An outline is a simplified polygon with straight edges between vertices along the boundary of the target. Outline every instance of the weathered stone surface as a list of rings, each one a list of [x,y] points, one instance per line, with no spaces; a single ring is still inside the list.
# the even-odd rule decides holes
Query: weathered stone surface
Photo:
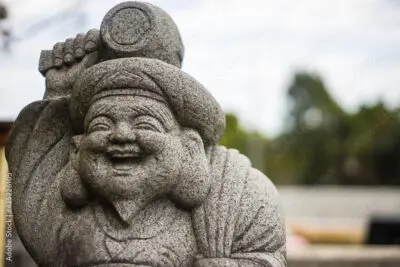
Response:
[[[85,34],[55,45],[52,52],[43,52],[40,62],[52,62],[45,67],[38,67],[46,77],[45,99],[29,104],[18,116],[7,146],[7,158],[13,177],[13,205],[16,227],[25,246],[40,266],[286,266],[285,232],[275,187],[262,173],[252,168],[248,159],[236,151],[217,146],[224,130],[224,115],[217,101],[197,80],[180,70],[183,53],[180,36],[173,21],[160,9],[146,3],[128,2],[116,6],[106,15],[100,31],[92,30]]]

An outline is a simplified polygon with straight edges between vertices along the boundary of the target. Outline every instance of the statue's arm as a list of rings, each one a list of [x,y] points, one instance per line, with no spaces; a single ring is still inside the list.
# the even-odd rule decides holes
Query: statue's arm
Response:
[[[26,147],[32,133],[36,130],[35,127],[36,123],[39,119],[43,110],[48,104],[46,101],[37,101],[30,104],[23,109],[19,114],[13,125],[12,129],[10,133],[7,141],[6,152],[6,156],[9,168],[9,172],[13,175],[16,175],[22,160],[25,154]]]
[[[46,198],[45,196],[54,180],[58,171],[63,167],[64,163],[54,156],[54,148],[62,143],[69,144],[65,137],[68,130],[68,120],[65,120],[64,112],[67,106],[65,99],[52,100],[54,101],[46,100],[37,101],[30,104],[21,111],[16,120],[7,142],[6,153],[10,175],[12,180],[13,202],[13,215],[16,228],[21,239],[28,250],[32,255],[36,255],[36,252],[39,245],[36,240],[43,240],[39,234],[35,229],[39,225],[37,218],[41,205]],[[49,238],[45,241],[50,244],[53,244],[53,240]],[[48,161],[54,159],[52,164],[44,166]],[[48,229],[42,235],[44,236],[51,231]],[[46,256],[52,256],[45,251]],[[55,221],[52,225],[59,225]],[[68,151],[64,151],[63,154],[68,154]]]
[[[55,216],[51,218],[51,227],[43,229],[42,219],[38,220],[44,207],[51,205],[55,215],[60,215],[64,204],[60,199],[57,178],[69,159],[71,137],[74,135],[69,114],[69,99],[72,86],[78,74],[82,72],[97,56],[93,50],[93,43],[86,47],[88,54],[80,60],[74,58],[69,63],[65,62],[72,59],[67,55],[71,49],[78,49],[85,44],[78,46],[68,39],[65,43],[56,44],[53,49],[52,55],[55,66],[46,72],[46,89],[44,99],[31,103],[22,110],[18,116],[9,137],[6,148],[6,155],[12,180],[14,221],[21,239],[31,254],[45,262],[46,257],[54,257],[54,251],[44,251],[38,252],[38,248],[43,247],[41,242],[46,242],[48,248],[56,249],[56,234],[61,226],[62,216]],[[88,36],[80,40],[89,40]],[[60,51],[66,54],[61,55]]]
[[[98,30],[91,30],[86,34],[79,34],[74,38],[70,38],[63,42],[56,43],[51,51],[42,51],[39,65],[39,69],[45,77],[45,82],[46,86],[43,100],[36,101],[28,105],[21,111],[16,120],[7,143],[6,154],[9,164],[11,173],[16,175],[21,164],[24,164],[24,159],[30,159],[24,155],[29,152],[28,148],[46,148],[46,139],[50,139],[61,130],[56,128],[59,124],[66,125],[60,129],[65,132],[70,129],[69,120],[68,102],[73,85],[78,76],[83,70],[92,65],[97,61],[99,35]],[[47,68],[43,69],[43,62],[47,62]]]

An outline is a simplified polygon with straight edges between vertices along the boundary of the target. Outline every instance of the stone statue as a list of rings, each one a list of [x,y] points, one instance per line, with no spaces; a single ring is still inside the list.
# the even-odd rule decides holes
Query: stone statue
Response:
[[[104,19],[99,31],[93,30],[54,45],[53,51],[42,51],[39,68],[46,80],[44,99],[30,104],[20,112],[9,139],[6,154],[13,180],[13,208],[16,227],[23,243],[39,266],[68,266],[73,267],[104,266],[286,266],[285,229],[279,208],[277,191],[269,179],[252,167],[248,159],[236,151],[217,146],[224,131],[225,118],[220,106],[210,93],[195,79],[180,69],[183,57],[183,45],[178,30],[172,19],[161,9],[143,2],[125,2],[111,9]]]

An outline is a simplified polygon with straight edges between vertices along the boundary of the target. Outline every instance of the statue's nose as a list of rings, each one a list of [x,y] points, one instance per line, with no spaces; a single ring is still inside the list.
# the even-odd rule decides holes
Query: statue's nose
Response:
[[[136,136],[129,123],[123,122],[117,124],[115,129],[111,135],[110,134],[109,141],[112,143],[118,144],[123,143],[131,143],[135,141],[136,141]]]

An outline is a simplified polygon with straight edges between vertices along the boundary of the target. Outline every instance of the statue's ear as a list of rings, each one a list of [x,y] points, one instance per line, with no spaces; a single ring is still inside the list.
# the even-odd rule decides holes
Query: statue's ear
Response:
[[[204,145],[203,141],[199,133],[196,131],[192,129],[188,128],[184,128],[182,131],[182,137],[183,145],[185,146],[188,151],[191,158],[197,157],[199,154],[201,155],[205,154]]]
[[[83,137],[83,135],[75,135],[77,136],[73,136],[71,141],[72,145],[72,148],[70,154],[71,163],[74,169],[77,170],[78,170],[79,162],[79,152],[81,141]]]
[[[188,129],[184,129],[182,132],[182,144],[185,151],[182,161],[182,168],[181,168],[178,182],[171,195],[176,202],[184,208],[191,209],[201,204],[205,199],[210,191],[211,183],[211,178],[209,170],[208,160],[205,151],[204,145],[201,137],[196,130]]]
[[[82,182],[78,171],[79,169],[79,154],[80,146],[83,135],[77,135],[72,137],[71,144],[70,158],[70,162],[61,171],[65,173],[60,177],[64,177],[61,181],[60,188],[61,196],[64,202],[71,208],[76,208],[81,207],[85,205],[90,201],[91,197]]]

